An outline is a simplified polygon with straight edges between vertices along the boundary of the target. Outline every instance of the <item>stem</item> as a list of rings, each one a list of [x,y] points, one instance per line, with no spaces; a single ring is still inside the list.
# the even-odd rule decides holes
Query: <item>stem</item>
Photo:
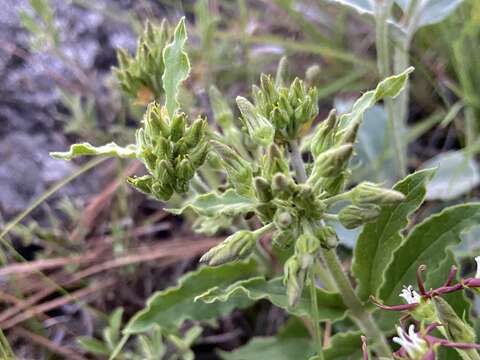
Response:
[[[208,193],[210,190],[209,186],[202,180],[198,174],[195,174],[191,181],[192,188],[199,194]]]
[[[296,140],[289,142],[291,160],[294,171],[295,171],[298,183],[305,183],[307,180],[307,175],[305,169],[304,164],[298,144]]]
[[[317,360],[323,360],[324,358],[323,354],[322,333],[319,316],[318,303],[316,287],[315,282],[315,272],[314,267],[311,267],[309,274],[309,282],[311,302],[313,319],[312,320],[314,326],[314,330],[315,342],[317,350]]]
[[[325,262],[335,282],[345,304],[349,308],[351,317],[368,338],[376,342],[376,350],[378,355],[389,358],[391,357],[391,350],[384,335],[374,321],[370,313],[366,310],[361,301],[357,296],[349,280],[345,274],[338,258],[334,250],[323,250],[322,254]]]
[[[377,64],[379,73],[382,78],[388,77],[391,73],[390,54],[388,40],[388,25],[387,21],[390,15],[393,2],[389,0],[377,0],[375,11],[376,33]],[[400,113],[397,119],[394,104],[391,99],[386,99],[385,104],[388,120],[390,137],[393,139],[399,174],[400,178],[406,176],[406,152],[403,140],[403,134],[406,134],[405,129],[405,121]]]

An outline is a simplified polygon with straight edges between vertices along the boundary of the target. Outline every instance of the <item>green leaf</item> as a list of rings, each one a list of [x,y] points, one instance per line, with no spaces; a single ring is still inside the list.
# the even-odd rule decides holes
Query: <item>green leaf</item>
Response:
[[[165,210],[174,214],[179,215],[187,210],[191,210],[200,215],[211,216],[218,216],[219,214],[230,215],[235,215],[252,211],[255,209],[256,203],[252,199],[241,196],[232,189],[230,189],[221,194],[213,192],[196,196],[192,201],[181,208],[171,208]]]
[[[177,100],[180,84],[188,77],[190,70],[190,64],[188,56],[184,49],[187,38],[187,35],[184,16],[175,28],[173,41],[163,49],[163,56],[165,67],[164,73],[162,77],[163,87],[165,91],[166,107],[170,117],[172,119],[178,107],[178,100]]]
[[[350,113],[344,114],[340,117],[340,124],[344,126],[352,122],[360,122],[362,119],[365,112],[379,101],[386,97],[394,98],[402,91],[405,86],[410,74],[414,69],[413,67],[409,67],[400,74],[391,76],[385,79],[378,84],[376,88],[365,93],[357,100],[356,100]]]
[[[196,271],[188,273],[179,280],[178,286],[169,288],[155,293],[148,299],[146,307],[135,315],[129,322],[124,330],[125,334],[139,333],[149,330],[156,324],[164,328],[180,326],[187,319],[200,321],[210,319],[228,314],[235,308],[244,308],[251,304],[250,300],[235,303],[209,304],[200,302],[194,303],[194,298],[199,295],[205,292],[212,287],[230,284],[241,279],[248,278],[256,274],[256,264],[253,262],[238,262],[216,267],[203,267]]]
[[[198,296],[195,300],[201,300],[208,303],[242,302],[246,298],[256,301],[262,299],[266,299],[276,306],[286,310],[290,313],[297,316],[311,316],[311,304],[309,292],[305,291],[302,296],[297,306],[293,308],[288,305],[288,300],[283,282],[281,278],[275,278],[268,281],[262,277],[256,277],[251,279],[243,280],[229,286],[217,286]],[[317,296],[319,308],[319,316],[320,320],[336,320],[345,316],[346,308],[338,293],[332,293],[321,289],[317,289]]]
[[[102,146],[96,147],[88,143],[73,144],[68,152],[51,152],[50,155],[55,158],[59,159],[70,160],[77,157],[84,156],[107,156],[125,158],[137,158],[137,149],[136,145],[132,144],[125,147],[119,147],[116,143],[112,142]]]
[[[81,348],[93,354],[104,355],[109,355],[110,353],[109,349],[107,347],[104,343],[97,339],[89,337],[78,337],[77,340]]]
[[[417,28],[428,25],[434,24],[442,21],[455,11],[459,5],[464,1],[462,0],[427,0],[422,3],[422,7],[418,19]],[[395,1],[401,8],[405,13],[412,2],[418,0],[395,0]]]
[[[438,167],[438,170],[427,188],[427,199],[432,200],[450,200],[455,198],[470,191],[480,183],[480,170],[476,162],[473,157],[467,155],[461,151],[450,151],[437,155],[423,164],[422,168],[427,168]]]
[[[352,270],[358,281],[357,292],[361,299],[367,300],[370,295],[377,296],[379,290],[384,282],[384,271],[393,260],[393,254],[401,245],[404,239],[400,232],[408,225],[410,215],[420,206],[424,199],[426,192],[426,184],[433,175],[435,170],[427,169],[415,173],[408,176],[396,184],[393,189],[402,193],[406,196],[406,200],[393,206],[386,206],[382,208],[380,215],[375,222],[366,224],[357,241],[354,253],[354,258],[352,266]]]
[[[448,248],[461,242],[461,233],[472,226],[477,225],[480,221],[480,203],[470,203],[451,207],[444,209],[441,213],[433,215],[414,227],[402,246],[394,253],[394,260],[390,265],[386,272],[384,284],[380,291],[380,298],[387,304],[395,304],[399,303],[398,295],[404,285],[414,284],[416,271],[419,265],[423,264],[427,266],[429,272],[435,272],[440,266],[442,262],[447,256],[446,252]]]
[[[325,360],[341,360],[352,359],[352,360],[361,358],[361,348],[362,344],[361,339],[361,332],[343,332],[337,334],[332,337],[329,346],[324,349],[324,356]]]

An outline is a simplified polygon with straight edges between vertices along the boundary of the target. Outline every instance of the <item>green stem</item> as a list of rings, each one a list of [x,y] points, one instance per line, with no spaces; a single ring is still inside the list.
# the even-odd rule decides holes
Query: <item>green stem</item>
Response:
[[[304,164],[298,144],[296,140],[289,142],[291,160],[293,168],[295,172],[298,184],[299,183],[305,183],[307,180],[307,175],[305,169]]]
[[[367,311],[360,300],[355,293],[353,288],[349,280],[343,270],[339,260],[334,250],[331,249],[322,251],[323,258],[335,282],[345,304],[349,308],[351,317],[368,338],[375,342],[375,348],[378,355],[384,357],[391,358],[391,350],[384,335],[372,318],[371,314]]]
[[[209,187],[201,178],[198,174],[195,174],[191,181],[192,188],[198,193],[201,194],[210,192],[210,188]]]
[[[312,321],[314,326],[314,332],[315,342],[317,350],[317,360],[323,360],[324,358],[323,354],[322,333],[319,316],[318,303],[316,287],[315,282],[315,272],[314,267],[311,267],[309,274],[309,282],[311,302],[312,312],[313,317]]]

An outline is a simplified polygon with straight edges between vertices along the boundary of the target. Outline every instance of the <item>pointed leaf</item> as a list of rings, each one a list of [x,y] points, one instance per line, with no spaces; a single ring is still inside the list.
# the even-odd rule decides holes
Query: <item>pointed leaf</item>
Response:
[[[248,278],[256,274],[256,266],[254,262],[239,262],[216,267],[203,267],[196,271],[188,273],[179,280],[179,285],[157,292],[150,297],[145,308],[137,313],[129,322],[123,332],[127,334],[144,332],[150,329],[156,324],[162,327],[178,327],[187,319],[200,321],[210,319],[228,314],[236,307],[241,308],[248,306],[253,302],[246,298],[244,302],[213,304],[198,302],[194,303],[194,298],[212,287],[231,284],[240,279]]]
[[[413,228],[403,245],[394,253],[394,260],[390,265],[386,272],[384,284],[380,291],[380,297],[386,304],[394,304],[399,303],[398,295],[404,285],[415,284],[415,276],[418,265],[425,264],[430,272],[435,272],[447,255],[446,252],[448,248],[461,242],[461,238],[460,234],[472,226],[477,225],[480,221],[480,203],[470,203],[451,207],[442,210],[443,211],[428,218]]]
[[[359,295],[363,300],[367,300],[370,295],[378,295],[378,291],[381,287],[384,281],[384,271],[392,261],[394,251],[398,249],[402,243],[404,239],[400,232],[408,225],[410,215],[420,206],[424,199],[426,192],[426,184],[433,175],[435,170],[427,169],[410,175],[396,184],[393,189],[402,193],[406,196],[406,200],[396,205],[383,207],[379,217],[375,222],[366,224],[357,241],[355,249],[352,270],[358,281],[358,286],[357,291]]]
[[[72,144],[68,152],[51,152],[50,155],[55,158],[59,159],[70,160],[77,157],[84,156],[105,156],[125,158],[137,158],[137,149],[136,145],[132,144],[125,147],[118,146],[116,143],[112,142],[102,146],[96,147],[88,143]]]
[[[276,278],[268,281],[262,277],[257,277],[241,281],[226,287],[218,286],[211,289],[196,298],[197,303],[200,300],[207,303],[215,303],[234,302],[243,301],[244,298],[255,300],[266,299],[276,306],[286,310],[290,313],[299,316],[311,316],[311,304],[309,292],[305,291],[302,296],[297,306],[293,308],[289,306],[285,288],[281,278]],[[317,289],[317,296],[319,308],[319,316],[320,320],[336,320],[345,316],[346,308],[341,299],[340,295],[336,293],[327,292],[321,289]]]
[[[234,215],[249,212],[254,210],[256,203],[252,199],[241,196],[232,189],[230,189],[221,194],[213,192],[196,196],[192,201],[181,208],[171,208],[165,210],[177,215],[181,214],[187,210],[191,210],[200,215],[211,216],[218,216],[219,214],[230,215]]]
[[[164,73],[162,77],[163,85],[165,92],[166,106],[169,116],[172,118],[178,108],[178,102],[177,98],[180,85],[188,77],[190,70],[190,64],[188,56],[184,49],[187,38],[187,35],[185,23],[185,17],[182,18],[175,29],[173,41],[164,48],[163,56],[165,67]]]

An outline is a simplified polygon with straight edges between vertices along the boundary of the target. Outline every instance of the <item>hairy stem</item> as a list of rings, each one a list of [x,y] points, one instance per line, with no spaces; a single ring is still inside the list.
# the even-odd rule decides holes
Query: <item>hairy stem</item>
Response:
[[[334,250],[324,250],[322,253],[324,260],[335,282],[345,304],[350,309],[351,317],[368,338],[375,342],[375,348],[378,355],[389,358],[391,355],[391,350],[385,337],[374,321],[370,313],[365,308],[360,300],[355,293],[353,288],[349,280],[343,270],[339,260]]]
[[[289,143],[290,151],[291,162],[296,175],[297,181],[299,183],[305,183],[307,180],[307,176],[304,165],[300,150],[298,145],[298,141],[294,140]]]
[[[319,316],[317,294],[315,280],[315,270],[312,266],[309,272],[309,282],[311,302],[312,311],[313,319],[315,342],[317,350],[317,360],[323,360],[324,358],[323,354],[322,333]]]

